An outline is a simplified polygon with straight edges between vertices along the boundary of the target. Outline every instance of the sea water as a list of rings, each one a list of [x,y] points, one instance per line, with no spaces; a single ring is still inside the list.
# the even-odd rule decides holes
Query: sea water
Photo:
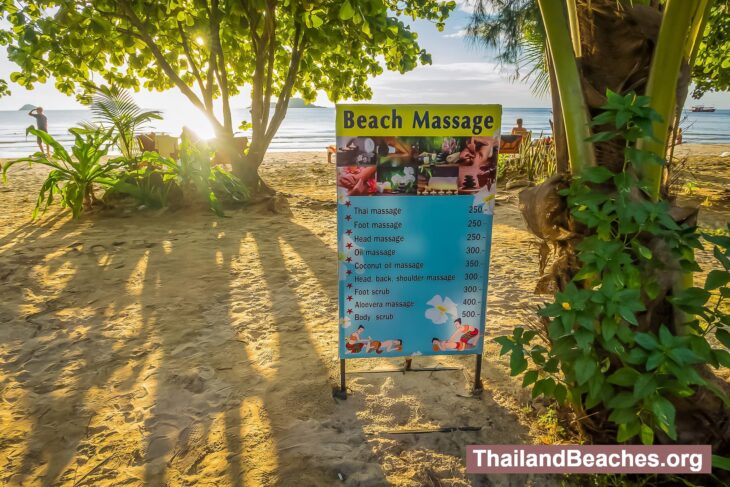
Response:
[[[270,151],[324,151],[327,146],[335,142],[335,108],[294,108],[288,110],[286,117],[269,147]],[[684,112],[682,124],[685,143],[730,143],[730,110],[718,110],[713,113],[700,113]],[[36,138],[31,135],[26,136],[26,128],[34,123],[34,119],[28,116],[26,111],[0,111],[0,158],[24,156],[37,150]],[[509,133],[517,118],[523,118],[525,128],[533,132],[533,137],[550,134],[551,108],[510,108],[504,107],[502,119],[502,133]],[[179,136],[185,124],[203,138],[212,137],[212,129],[203,115],[192,112],[186,116],[180,116],[163,110],[163,119],[154,121],[145,130]],[[49,132],[67,148],[73,143],[73,136],[68,133],[68,129],[92,118],[89,110],[47,110]],[[233,118],[238,122],[251,119],[247,109],[233,110]],[[250,132],[240,132],[250,136]]]

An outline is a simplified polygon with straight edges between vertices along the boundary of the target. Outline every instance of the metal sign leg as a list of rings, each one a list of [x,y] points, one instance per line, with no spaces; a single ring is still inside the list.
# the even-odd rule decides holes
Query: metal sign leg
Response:
[[[482,354],[478,354],[476,357],[475,372],[473,391],[472,390],[473,395],[480,395],[483,391],[483,384],[481,378]]]
[[[333,392],[333,397],[340,399],[347,399],[346,378],[346,363],[345,359],[340,359],[340,384],[339,391],[337,388]]]

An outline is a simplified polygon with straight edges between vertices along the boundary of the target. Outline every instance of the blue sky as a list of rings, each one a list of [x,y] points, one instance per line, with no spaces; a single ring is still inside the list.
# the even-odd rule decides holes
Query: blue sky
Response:
[[[463,30],[469,20],[468,6],[460,6],[452,13],[443,32],[438,32],[434,25],[425,21],[414,22],[413,27],[419,35],[419,43],[432,54],[433,65],[419,67],[404,75],[388,72],[370,81],[374,94],[373,103],[498,103],[508,107],[549,107],[548,97],[539,98],[533,95],[526,84],[512,80],[513,70],[510,66],[500,67],[495,63],[493,54],[480,47],[472,45],[463,36]],[[27,103],[43,106],[47,109],[68,109],[81,107],[73,98],[58,93],[51,82],[29,91],[10,83],[13,94],[9,97],[0,98],[0,110],[15,110]],[[141,91],[135,94],[138,103],[144,107],[155,108],[177,107],[190,104],[183,96],[173,90],[163,93]],[[707,94],[700,102],[720,108],[730,108],[730,93]],[[0,78],[8,79],[15,66],[7,60],[4,50],[0,49]],[[235,102],[240,109],[249,105],[247,90]],[[323,94],[318,100],[319,105],[332,105]],[[699,103],[688,99],[688,104]]]

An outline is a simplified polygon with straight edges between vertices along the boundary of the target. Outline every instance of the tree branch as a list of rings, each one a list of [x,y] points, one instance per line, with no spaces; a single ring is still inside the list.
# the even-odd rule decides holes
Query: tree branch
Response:
[[[297,23],[295,30],[295,36],[293,49],[288,71],[281,93],[277,101],[274,114],[266,131],[266,146],[269,144],[282,122],[286,114],[289,102],[298,73],[303,52],[306,46],[305,38],[301,31],[301,24]]]
[[[216,118],[212,110],[208,110],[198,97],[192,90],[179,76],[166,60],[159,47],[149,33],[147,27],[140,19],[131,7],[129,3],[123,1],[119,3],[122,7],[126,15],[127,20],[139,31],[139,37],[149,48],[156,60],[159,66],[165,73],[168,77],[192,103],[196,107],[205,113],[215,128],[220,128],[221,124]]]
[[[266,79],[265,84],[265,92],[263,106],[263,113],[262,117],[264,124],[268,123],[269,119],[272,91],[275,50],[276,46],[276,1],[268,0],[267,7],[266,25],[264,29],[264,33],[268,50]]]
[[[204,103],[207,109],[211,108],[205,96],[206,91],[202,77],[198,67],[194,60],[192,52],[186,35],[183,28],[182,24],[179,20],[177,23],[180,36],[184,51],[189,64],[196,79],[199,87],[204,98]]]
[[[226,63],[220,39],[220,30],[219,5],[218,0],[212,0],[211,14],[210,18],[212,43],[211,49],[213,52],[212,58],[217,57],[217,69],[214,70],[216,74],[221,90],[223,115],[224,119],[224,126],[227,132],[233,134],[232,119],[229,94]]]

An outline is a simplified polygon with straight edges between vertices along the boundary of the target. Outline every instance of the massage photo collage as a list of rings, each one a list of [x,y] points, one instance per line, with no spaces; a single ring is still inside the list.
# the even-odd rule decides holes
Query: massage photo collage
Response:
[[[348,137],[339,136],[337,140],[336,162],[337,166],[337,186],[349,196],[434,195],[472,195],[485,188],[491,192],[496,182],[496,167],[500,138],[487,136],[453,137]]]

